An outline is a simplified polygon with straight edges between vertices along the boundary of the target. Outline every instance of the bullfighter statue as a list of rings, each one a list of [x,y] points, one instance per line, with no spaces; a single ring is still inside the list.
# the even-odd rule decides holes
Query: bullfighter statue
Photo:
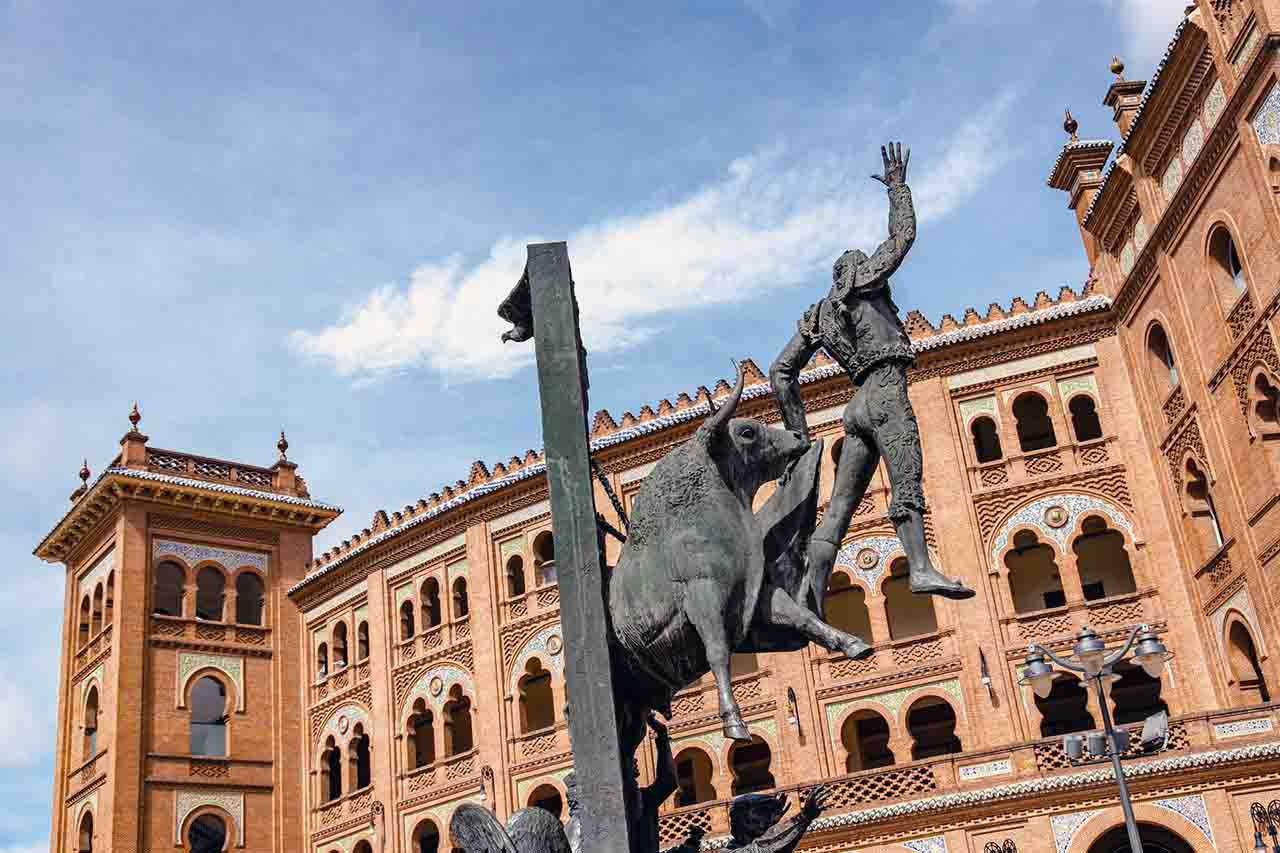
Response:
[[[766,835],[786,812],[788,806],[786,794],[746,794],[735,797],[730,806],[731,839],[725,850],[747,853],[792,853],[802,839],[809,826],[823,811],[828,792],[825,786],[819,785],[809,791],[800,810],[785,827],[771,834]]]
[[[829,508],[808,542],[806,564],[809,575],[826,578],[881,455],[886,460],[893,496],[888,511],[907,557],[911,591],[957,599],[971,598],[975,593],[959,581],[947,578],[932,563],[924,537],[921,445],[917,421],[907,393],[907,370],[915,356],[890,292],[890,275],[899,267],[916,238],[916,220],[906,176],[910,153],[891,143],[882,149],[883,173],[871,176],[886,186],[889,198],[889,236],[870,257],[858,250],[845,251],[834,264],[831,292],[804,312],[797,331],[770,368],[770,382],[787,428],[808,439],[809,434],[799,387],[799,373],[820,347],[844,369],[857,388],[843,415],[844,436]]]

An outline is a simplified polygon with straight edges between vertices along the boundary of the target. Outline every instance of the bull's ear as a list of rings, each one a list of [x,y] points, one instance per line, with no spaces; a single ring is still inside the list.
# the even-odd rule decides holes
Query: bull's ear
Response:
[[[729,420],[733,417],[740,399],[745,383],[745,371],[741,364],[736,364],[737,378],[735,387],[725,404],[717,410],[715,404],[711,402],[711,413],[704,425],[710,432],[716,432],[726,427]]]

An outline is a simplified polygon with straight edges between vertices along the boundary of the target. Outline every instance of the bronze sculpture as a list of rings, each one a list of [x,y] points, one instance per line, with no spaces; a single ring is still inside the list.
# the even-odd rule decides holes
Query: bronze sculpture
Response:
[[[787,427],[807,438],[808,432],[799,390],[799,372],[820,347],[843,368],[858,388],[842,416],[845,434],[829,509],[809,541],[806,563],[811,571],[826,577],[878,462],[884,456],[894,495],[888,511],[908,559],[912,592],[958,599],[973,597],[974,591],[936,570],[925,543],[922,455],[917,421],[907,394],[907,367],[914,362],[914,354],[890,292],[890,275],[899,267],[915,240],[916,224],[910,189],[905,181],[910,149],[902,156],[901,143],[881,147],[883,173],[871,176],[885,185],[889,196],[889,236],[870,258],[857,249],[844,252],[834,264],[831,292],[804,312],[797,331],[770,368],[771,386]]]

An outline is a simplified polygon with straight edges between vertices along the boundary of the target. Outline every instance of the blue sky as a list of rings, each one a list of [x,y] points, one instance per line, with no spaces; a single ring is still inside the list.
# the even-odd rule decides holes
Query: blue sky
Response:
[[[0,182],[9,201],[0,212],[0,275],[8,317],[0,348],[0,428],[6,432],[0,482],[9,497],[0,524],[6,575],[0,597],[0,853],[47,849],[63,573],[30,557],[31,548],[63,512],[83,456],[96,474],[113,455],[135,397],[154,445],[269,464],[282,426],[314,495],[349,511],[319,539],[317,551],[367,524],[374,509],[400,507],[466,474],[473,458],[493,462],[541,445],[529,348],[500,347],[494,307],[516,278],[528,239],[569,239],[592,362],[592,403],[617,415],[728,374],[731,358],[749,356],[766,367],[803,309],[826,289],[831,261],[846,247],[873,247],[885,228],[877,146],[891,137],[909,144],[921,236],[894,284],[899,305],[937,317],[1083,281],[1087,270],[1066,198],[1043,184],[1062,141],[1062,108],[1071,106],[1085,136],[1116,136],[1102,99],[1112,53],[1124,56],[1132,79],[1149,75],[1182,11],[1182,0],[941,0],[906,4],[748,0],[696,3],[69,4],[55,0],[4,0],[0,15]]]

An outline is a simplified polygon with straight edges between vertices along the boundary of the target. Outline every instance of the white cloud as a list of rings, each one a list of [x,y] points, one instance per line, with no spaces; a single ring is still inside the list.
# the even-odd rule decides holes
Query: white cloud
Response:
[[[42,708],[38,709],[31,697],[17,685],[10,673],[0,673],[0,742],[7,743],[7,748],[0,752],[0,768],[12,768],[29,767],[48,755],[49,747],[49,733],[52,727],[44,724],[34,726],[32,722],[45,719]]]
[[[1161,57],[1182,17],[1187,4],[1186,0],[1104,0],[1113,10],[1127,39],[1125,46],[1128,55],[1122,55],[1132,72],[1129,76],[1133,79],[1142,79],[1150,73],[1152,65]]]
[[[795,0],[743,0],[744,4],[770,28],[776,27],[782,17],[786,16],[791,10]]]
[[[886,212],[882,194],[867,175],[879,166],[878,158],[819,155],[794,158],[777,149],[732,161],[723,178],[664,208],[584,226],[568,236],[587,346],[595,353],[627,349],[657,332],[665,319],[693,308],[738,302],[800,281],[826,267],[847,246],[872,247],[884,236]],[[495,243],[486,258],[470,265],[455,257],[426,263],[414,270],[406,287],[384,286],[368,294],[336,323],[317,331],[294,331],[290,342],[297,353],[329,363],[338,374],[366,380],[393,370],[425,366],[454,381],[509,375],[532,361],[533,346],[500,343],[504,324],[494,312],[523,270],[526,238],[507,237]],[[1014,153],[998,142],[1013,95],[1006,92],[963,124],[934,157],[916,156],[910,177],[922,223],[948,215],[979,189]]]

